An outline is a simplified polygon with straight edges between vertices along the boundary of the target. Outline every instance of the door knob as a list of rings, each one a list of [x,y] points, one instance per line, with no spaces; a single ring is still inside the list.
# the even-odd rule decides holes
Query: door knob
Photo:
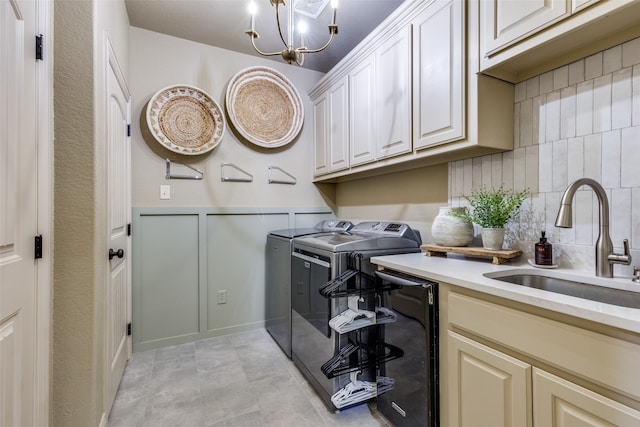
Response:
[[[122,258],[124,257],[124,251],[123,249],[119,249],[116,251],[112,250],[114,249],[109,249],[109,260],[112,260],[114,256],[115,257]]]

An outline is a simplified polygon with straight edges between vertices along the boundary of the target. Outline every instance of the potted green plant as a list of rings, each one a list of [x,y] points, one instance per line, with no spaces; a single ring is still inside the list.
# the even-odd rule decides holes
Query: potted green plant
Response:
[[[465,207],[461,210],[452,211],[450,215],[473,222],[482,228],[483,248],[493,250],[501,250],[503,245],[505,230],[505,226],[510,219],[512,219],[519,210],[524,200],[529,193],[528,189],[518,192],[511,190],[507,190],[502,186],[498,188],[491,188],[483,187],[479,190],[475,191],[469,196],[465,197],[469,203],[470,209]]]

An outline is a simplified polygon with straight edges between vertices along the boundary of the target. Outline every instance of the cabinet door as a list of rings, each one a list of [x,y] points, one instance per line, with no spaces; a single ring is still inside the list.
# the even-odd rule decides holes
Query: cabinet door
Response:
[[[375,115],[375,55],[370,55],[357,65],[349,75],[350,103],[350,165],[352,166],[369,162],[376,159],[375,152],[375,130],[376,126]]]
[[[565,0],[522,0],[518,1],[508,0],[484,0],[480,2],[481,36],[481,52],[484,57],[488,57],[523,38],[539,31],[562,19],[570,14],[569,3]]]
[[[411,27],[407,26],[392,36],[376,50],[376,64],[377,98],[376,103],[377,115],[376,120],[377,132],[377,140],[376,147],[378,158],[388,157],[403,153],[410,152],[412,148],[411,139],[411,39]]]
[[[449,382],[450,426],[457,427],[491,426],[496,427],[531,427],[531,366],[523,362],[449,330],[448,334],[449,364]]]
[[[315,101],[313,106],[314,146],[314,176],[316,176],[328,173],[328,136],[327,132],[328,124],[328,114],[327,116],[328,108],[327,95],[323,95]]]
[[[464,20],[463,1],[438,0],[413,22],[413,45],[414,107],[414,148],[421,148],[464,138],[465,109],[464,98],[464,60],[465,55],[464,42]]]
[[[348,91],[347,76],[331,87],[328,92],[329,142],[329,162],[328,166],[329,172],[345,169],[349,167],[349,128]]]
[[[640,425],[640,412],[544,371],[533,367],[533,416],[537,425],[552,427],[602,427],[615,425],[621,427],[634,427]]]

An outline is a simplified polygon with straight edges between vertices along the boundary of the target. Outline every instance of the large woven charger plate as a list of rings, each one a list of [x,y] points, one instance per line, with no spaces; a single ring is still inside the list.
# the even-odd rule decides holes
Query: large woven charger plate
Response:
[[[237,131],[248,141],[261,147],[272,148],[283,146],[293,141],[300,132],[304,118],[303,107],[299,94],[293,85],[286,77],[275,70],[267,67],[249,67],[237,73],[230,81],[227,89],[225,102],[229,119]]]
[[[177,85],[165,88],[157,92],[148,102],[146,115],[148,128],[156,140],[165,147],[174,152],[187,155],[199,155],[212,150],[221,142],[225,129],[225,123],[224,116],[220,107],[207,93],[195,87],[187,85]]]

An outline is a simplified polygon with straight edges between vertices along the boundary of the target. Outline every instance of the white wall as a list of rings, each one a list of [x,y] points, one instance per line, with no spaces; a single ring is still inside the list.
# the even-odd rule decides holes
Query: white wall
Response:
[[[574,197],[574,227],[570,229],[555,228],[554,224],[562,194],[570,183],[581,177],[593,178],[603,185],[609,198],[611,237],[617,252],[621,252],[623,239],[629,239],[632,248],[633,264],[640,265],[640,119],[640,38],[628,42],[527,80],[515,86],[515,132],[514,151],[449,163],[449,203],[453,206],[465,205],[464,197],[482,186],[504,186],[518,190],[529,188],[532,193],[518,222],[512,225],[509,240],[511,247],[522,249],[530,259],[541,229],[546,230],[554,249],[555,260],[566,267],[594,270],[594,244],[598,236],[598,206],[596,197],[588,187],[582,187]],[[614,274],[631,275],[632,266],[615,265]]]
[[[278,61],[256,57],[132,27],[130,41],[130,84],[132,95],[132,190],[133,206],[140,207],[200,206],[220,207],[327,206],[317,187],[311,183],[313,166],[311,103],[306,93],[324,74]],[[211,152],[196,156],[178,155],[166,149],[153,139],[146,126],[146,104],[156,92],[168,86],[180,84],[193,85],[207,92],[224,110],[225,92],[229,80],[239,71],[249,66],[266,66],[280,71],[293,83],[302,98],[306,118],[299,138],[285,147],[273,149],[262,148],[244,141],[235,135],[231,123],[227,119],[227,129],[220,145]],[[204,181],[165,180],[165,161],[166,157],[187,163],[204,172]],[[233,163],[254,176],[253,183],[221,182],[221,166],[222,162]],[[269,165],[280,167],[297,178],[297,185],[268,184],[267,169]],[[171,185],[171,200],[159,200],[159,187],[162,183]],[[173,164],[172,173],[192,173],[186,167]],[[241,176],[236,172],[225,168],[228,176]]]

